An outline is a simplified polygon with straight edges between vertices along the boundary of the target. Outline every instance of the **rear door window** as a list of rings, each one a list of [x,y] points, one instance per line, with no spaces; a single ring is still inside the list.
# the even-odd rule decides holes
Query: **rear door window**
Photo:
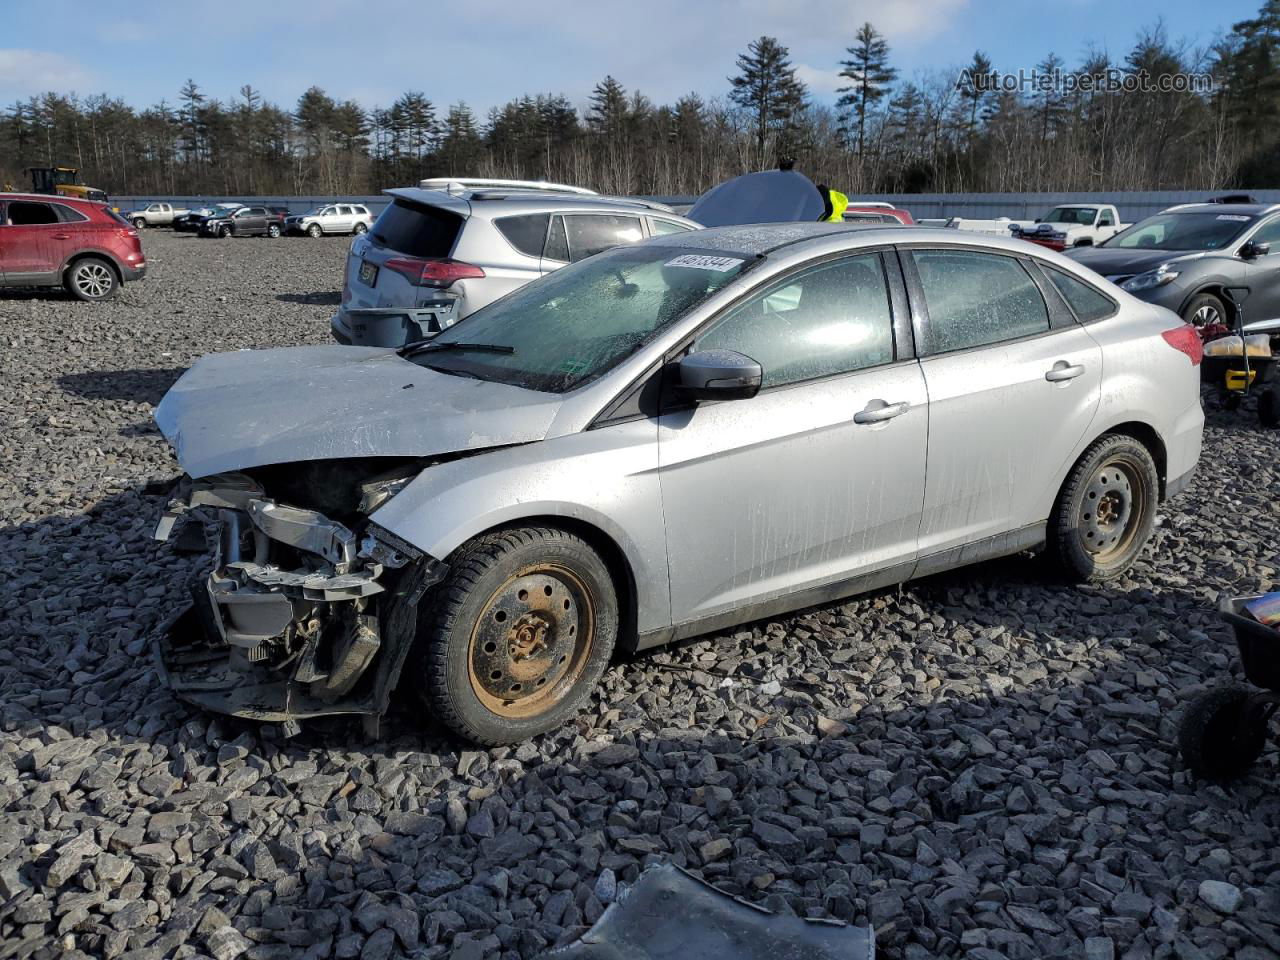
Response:
[[[1031,276],[1015,257],[965,250],[916,250],[911,252],[928,308],[928,328],[925,334],[927,354],[935,354],[981,346],[1046,332],[1050,329],[1048,308]]]
[[[506,217],[494,221],[498,229],[517,251],[531,257],[542,257],[549,226],[550,214],[544,213]]]
[[[1115,302],[1088,284],[1040,261],[1041,267],[1069,305],[1078,320],[1085,323],[1111,316],[1118,308]]]
[[[656,218],[650,218],[651,234],[657,236],[687,232],[693,228],[687,225],[677,222]]]
[[[463,222],[461,217],[440,208],[413,204],[398,198],[385,208],[374,224],[371,235],[375,243],[400,253],[417,257],[447,257],[453,248]]]
[[[25,201],[13,201],[8,204],[8,220],[13,225],[35,225],[54,224],[59,222],[58,217],[51,204],[39,202]]]
[[[579,214],[564,217],[567,234],[570,262],[577,262],[620,244],[638,241],[643,237],[640,219],[636,217],[612,215]]]

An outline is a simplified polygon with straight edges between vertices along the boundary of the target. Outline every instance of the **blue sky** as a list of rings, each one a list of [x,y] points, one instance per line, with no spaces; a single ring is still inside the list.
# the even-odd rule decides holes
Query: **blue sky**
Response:
[[[735,56],[762,33],[779,37],[818,100],[833,100],[838,63],[858,26],[868,19],[889,39],[893,63],[906,78],[959,67],[979,48],[1006,72],[1031,67],[1051,50],[1074,66],[1091,46],[1123,58],[1138,31],[1163,17],[1170,38],[1199,48],[1257,10],[1260,0],[1164,0],[1154,3],[1095,0],[712,0],[540,0],[524,3],[495,0],[384,0],[362,4],[324,0],[140,0],[108,5],[82,0],[5,3],[0,29],[0,105],[49,89],[82,94],[106,92],[143,107],[164,97],[174,103],[183,80],[192,76],[208,95],[228,100],[247,82],[281,105],[291,106],[304,89],[315,83],[337,98],[354,98],[367,107],[387,104],[405,89],[422,89],[438,106],[465,99],[479,112],[522,93],[555,92],[582,106],[595,82],[610,72],[630,90],[638,88],[660,103],[692,90],[708,98],[725,95]]]

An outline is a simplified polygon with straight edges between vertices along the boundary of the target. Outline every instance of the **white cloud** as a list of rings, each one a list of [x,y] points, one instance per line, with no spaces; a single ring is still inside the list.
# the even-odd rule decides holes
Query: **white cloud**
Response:
[[[813,67],[805,63],[797,63],[795,67],[795,72],[798,79],[803,82],[811,93],[823,95],[834,95],[838,87],[850,85],[848,78],[841,77],[838,69],[822,69]]]
[[[75,60],[58,53],[27,49],[0,48],[0,90],[5,90],[9,96],[28,96],[52,90],[62,93],[74,91],[83,92],[91,86],[94,77]]]

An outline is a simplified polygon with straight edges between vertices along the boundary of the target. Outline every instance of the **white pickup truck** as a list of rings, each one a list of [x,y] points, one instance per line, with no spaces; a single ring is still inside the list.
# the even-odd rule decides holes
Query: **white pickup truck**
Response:
[[[1120,222],[1116,208],[1113,204],[1082,203],[1061,205],[1054,208],[1044,217],[1034,221],[1014,220],[1008,218],[978,219],[957,217],[919,220],[920,225],[950,228],[999,236],[1013,236],[1057,250],[1100,243],[1130,225]]]
[[[122,215],[137,228],[141,229],[150,226],[171,226],[177,217],[185,215],[191,212],[186,208],[176,207],[169,203],[161,202],[154,202],[141,209],[129,212]]]
[[[1112,204],[1083,203],[1058,205],[1032,226],[1012,225],[1009,229],[1012,236],[1058,250],[1101,243],[1127,227],[1128,223],[1121,223],[1116,207]]]

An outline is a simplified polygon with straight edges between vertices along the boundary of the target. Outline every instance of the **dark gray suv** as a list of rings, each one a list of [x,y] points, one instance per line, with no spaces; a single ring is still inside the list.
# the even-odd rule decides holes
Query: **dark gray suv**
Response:
[[[1065,254],[1093,270],[1140,299],[1168,308],[1211,335],[1216,328],[1233,326],[1235,318],[1227,287],[1248,287],[1252,290],[1245,304],[1247,328],[1250,332],[1280,332],[1280,205],[1201,203],[1176,206],[1139,222],[1099,245],[1068,250]]]

